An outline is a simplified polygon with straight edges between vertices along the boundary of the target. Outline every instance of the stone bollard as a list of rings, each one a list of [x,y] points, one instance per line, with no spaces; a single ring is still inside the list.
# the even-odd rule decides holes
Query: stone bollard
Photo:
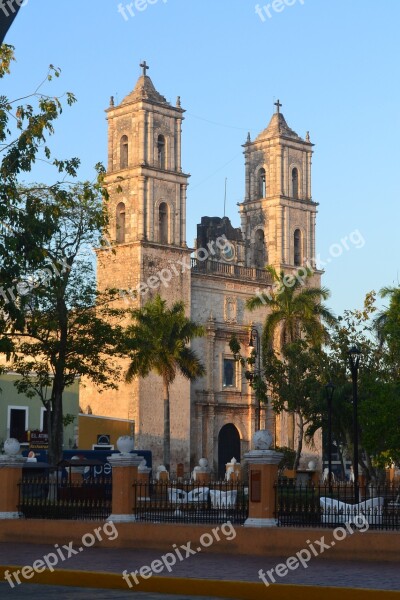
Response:
[[[107,458],[112,468],[112,513],[107,519],[116,522],[131,522],[136,520],[135,514],[136,502],[136,490],[133,485],[137,480],[138,476],[138,468],[144,458],[132,453],[121,450],[121,454],[114,454]],[[118,444],[118,439],[117,444],[118,449],[123,450],[128,446],[125,444]],[[128,436],[123,436],[125,441]]]
[[[23,457],[19,454],[20,446],[19,442],[14,438],[10,438],[5,441],[4,446],[5,455],[0,455],[0,479],[1,483],[0,490],[0,519],[18,519],[20,516],[17,510],[19,502],[19,489],[18,485],[22,477],[22,469],[27,459]]]
[[[269,431],[264,430],[256,432],[253,437],[253,450],[244,455],[249,467],[249,516],[244,525],[246,527],[272,527],[277,525],[277,521],[274,516],[275,506],[275,490],[274,486],[277,480],[278,469],[278,465],[282,458],[283,454],[270,449],[272,441],[272,436]]]

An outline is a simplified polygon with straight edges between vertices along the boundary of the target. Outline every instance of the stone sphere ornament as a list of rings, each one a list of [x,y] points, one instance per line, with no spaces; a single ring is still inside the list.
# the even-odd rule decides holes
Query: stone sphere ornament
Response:
[[[134,450],[134,438],[131,436],[126,435],[124,436],[120,436],[116,442],[117,448],[121,453],[122,454],[128,454],[132,451]]]
[[[308,463],[308,470],[310,470],[315,471],[316,469],[316,462],[314,460],[310,460]]]
[[[19,441],[15,438],[8,438],[4,443],[4,451],[6,455],[11,456],[15,456],[19,454],[20,449],[20,445]]]
[[[202,468],[207,468],[208,466],[208,460],[205,458],[201,458],[199,461],[199,466]]]
[[[256,450],[269,450],[271,447],[273,439],[272,435],[269,431],[265,430],[261,430],[255,432],[253,436],[253,448]]]

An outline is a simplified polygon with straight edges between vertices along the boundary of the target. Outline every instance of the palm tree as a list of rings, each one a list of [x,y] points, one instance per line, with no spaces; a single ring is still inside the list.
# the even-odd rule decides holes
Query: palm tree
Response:
[[[385,307],[385,310],[381,311],[375,319],[374,324],[380,343],[382,344],[396,334],[399,339],[400,325],[400,287],[385,287],[380,290],[380,296],[383,298],[389,298],[389,307]]]
[[[158,294],[154,299],[147,302],[143,308],[132,311],[132,315],[134,323],[127,328],[127,335],[126,346],[128,350],[131,362],[126,374],[126,382],[131,382],[135,376],[145,378],[152,372],[157,373],[163,379],[164,409],[164,437],[163,458],[165,466],[169,469],[170,463],[170,387],[179,371],[185,378],[191,381],[205,374],[205,368],[196,355],[188,346],[189,342],[194,338],[204,336],[204,329],[186,317],[184,303],[180,301],[173,304],[171,308],[166,308],[166,302]]]
[[[280,346],[293,343],[297,338],[303,337],[309,341],[311,345],[318,345],[326,339],[327,335],[324,323],[331,325],[337,323],[334,314],[321,302],[330,296],[329,289],[322,287],[305,287],[307,281],[313,273],[308,270],[304,278],[289,276],[282,271],[279,274],[271,264],[265,268],[271,276],[274,284],[271,292],[263,292],[247,300],[246,307],[251,311],[264,306],[268,311],[263,330],[263,347],[266,353],[272,346],[276,332],[280,333]],[[289,412],[288,434],[290,447],[294,449],[294,414]]]

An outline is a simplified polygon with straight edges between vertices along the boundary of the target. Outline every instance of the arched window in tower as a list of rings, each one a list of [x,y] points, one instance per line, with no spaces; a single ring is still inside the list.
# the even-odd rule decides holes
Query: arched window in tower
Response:
[[[259,191],[258,189],[259,197],[260,198],[265,198],[266,196],[266,172],[264,168],[261,168],[259,171],[258,179]]]
[[[301,266],[303,261],[302,250],[302,235],[300,230],[296,229],[294,233],[294,265],[297,266]]]
[[[124,243],[125,239],[126,219],[125,204],[121,202],[117,205],[116,212],[116,239],[117,243]]]
[[[158,166],[161,169],[165,169],[166,163],[166,157],[165,148],[166,144],[165,142],[165,138],[162,134],[158,136],[157,144]]]
[[[162,202],[159,207],[159,242],[162,244],[168,244],[168,207],[166,203]]]
[[[266,259],[265,238],[263,230],[258,229],[255,234],[254,258],[254,262],[256,267],[262,269],[264,268],[267,261]]]
[[[298,169],[293,167],[292,172],[292,197],[297,199],[299,196],[299,176]]]
[[[120,168],[123,169],[127,168],[128,166],[129,150],[128,137],[125,135],[121,137],[120,144]]]

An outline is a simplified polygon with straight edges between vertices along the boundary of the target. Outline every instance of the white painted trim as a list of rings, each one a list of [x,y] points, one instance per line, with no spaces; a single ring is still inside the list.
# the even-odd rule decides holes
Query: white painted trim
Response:
[[[43,431],[44,427],[44,415],[47,410],[43,405],[40,410],[41,410],[40,415],[40,428],[39,426],[40,431]]]

